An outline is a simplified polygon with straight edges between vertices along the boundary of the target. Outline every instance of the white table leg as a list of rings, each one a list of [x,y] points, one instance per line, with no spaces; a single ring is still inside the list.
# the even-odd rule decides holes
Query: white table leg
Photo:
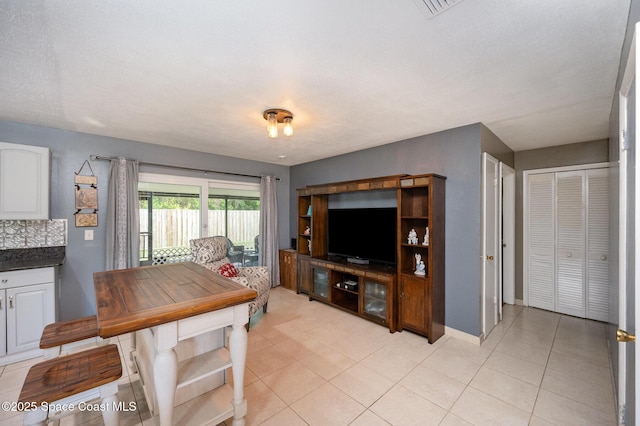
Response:
[[[118,393],[118,384],[116,380],[100,387],[101,404],[108,408],[102,411],[103,421],[106,426],[119,426],[119,412],[115,409],[118,404],[117,391]]]
[[[153,370],[154,379],[160,424],[162,426],[169,426],[173,425],[173,412],[177,380],[178,360],[177,355],[174,349],[178,342],[177,337],[177,323],[173,322],[158,326],[154,335],[155,355]]]
[[[233,385],[234,396],[233,401],[234,409],[233,426],[245,426],[245,417],[247,413],[247,402],[244,396],[244,376],[246,361],[247,347],[248,337],[245,325],[248,315],[248,304],[238,306],[234,307],[234,320],[229,340],[229,348],[232,365],[232,371],[234,384]]]

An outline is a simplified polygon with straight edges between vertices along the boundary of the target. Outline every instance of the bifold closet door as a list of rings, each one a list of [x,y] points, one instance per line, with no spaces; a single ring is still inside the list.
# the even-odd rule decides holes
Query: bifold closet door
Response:
[[[556,311],[562,313],[581,317],[585,317],[585,233],[584,176],[583,171],[556,172],[556,231],[557,235],[556,244]]]
[[[529,306],[585,318],[606,321],[608,317],[608,264],[609,226],[608,169],[589,169],[585,170],[553,172],[530,175],[528,179],[528,206],[527,219],[528,227],[527,264],[528,268]]]
[[[529,306],[550,310],[555,310],[554,294],[555,290],[555,201],[555,178],[553,173],[530,175],[528,181],[528,208],[526,213],[528,217],[528,254],[527,259],[529,292]]]
[[[609,171],[605,169],[586,170],[587,182],[587,240],[586,289],[586,318],[602,321],[608,321],[609,303]]]

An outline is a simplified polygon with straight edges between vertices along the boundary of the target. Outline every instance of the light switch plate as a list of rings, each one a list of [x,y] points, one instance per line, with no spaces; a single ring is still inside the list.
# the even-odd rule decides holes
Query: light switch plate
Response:
[[[93,240],[94,238],[94,231],[92,230],[85,230],[84,233],[84,240]]]

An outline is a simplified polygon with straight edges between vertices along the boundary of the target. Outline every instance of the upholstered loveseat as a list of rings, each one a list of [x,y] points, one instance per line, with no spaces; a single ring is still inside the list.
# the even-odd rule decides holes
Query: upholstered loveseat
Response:
[[[190,240],[190,245],[192,257],[192,261],[203,266],[232,280],[257,291],[258,295],[256,299],[249,303],[249,318],[262,307],[264,313],[267,313],[267,305],[271,286],[268,268],[263,266],[241,267],[237,268],[231,264],[227,256],[228,248],[228,243],[226,237],[207,237],[203,238]]]

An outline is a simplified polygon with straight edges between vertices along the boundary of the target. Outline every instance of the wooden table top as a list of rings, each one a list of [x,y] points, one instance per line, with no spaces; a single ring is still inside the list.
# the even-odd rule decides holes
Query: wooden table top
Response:
[[[257,292],[192,262],[186,262],[93,273],[96,300],[99,335],[106,338],[186,318],[208,312],[252,301],[257,297]]]

